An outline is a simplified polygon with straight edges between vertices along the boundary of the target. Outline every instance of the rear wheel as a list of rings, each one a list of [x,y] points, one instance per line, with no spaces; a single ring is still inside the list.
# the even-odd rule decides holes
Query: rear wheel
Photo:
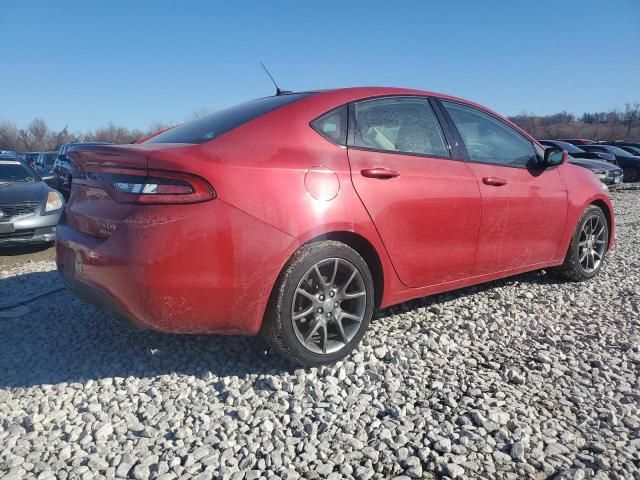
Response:
[[[640,179],[640,173],[637,169],[630,167],[628,167],[623,169],[623,181],[626,182],[638,182]]]
[[[266,317],[263,332],[267,340],[279,354],[295,362],[308,366],[315,366],[333,363],[348,356],[364,336],[373,312],[374,287],[372,277],[367,264],[357,252],[346,245],[335,241],[323,241],[304,246],[294,255],[281,275],[274,291]]]
[[[562,276],[572,281],[583,281],[594,277],[601,269],[608,247],[609,231],[606,217],[600,207],[591,204],[584,212],[578,224],[564,262],[558,271]]]

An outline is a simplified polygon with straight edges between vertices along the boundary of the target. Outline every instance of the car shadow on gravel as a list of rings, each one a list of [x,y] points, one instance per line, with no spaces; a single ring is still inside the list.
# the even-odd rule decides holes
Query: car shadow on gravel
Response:
[[[29,297],[37,297],[39,289],[63,287],[56,271],[28,273],[0,280],[0,295],[6,295],[2,303],[5,308],[0,313],[9,313],[8,318],[0,316],[0,387],[28,387],[36,385],[79,382],[129,376],[144,378],[166,375],[190,375],[215,381],[223,377],[256,374],[276,374],[297,369],[270,350],[260,337],[205,335],[173,335],[134,329],[121,325],[107,315],[77,299],[65,288],[29,301]],[[11,310],[17,311],[17,317],[11,318]],[[28,313],[23,313],[25,305]]]
[[[23,255],[35,253],[40,252],[46,250],[52,246],[47,243],[43,244],[31,244],[11,246],[0,246],[0,256],[10,256]]]
[[[36,385],[81,382],[107,378],[130,377],[146,378],[164,375],[188,375],[221,381],[223,377],[293,372],[298,367],[282,359],[266,345],[260,337],[208,335],[174,335],[142,330],[135,330],[120,324],[107,315],[78,299],[64,289],[56,271],[26,273],[4,279],[0,282],[0,294],[3,298],[0,307],[0,314],[9,312],[8,318],[0,316],[0,387],[27,387]],[[534,272],[455,291],[418,299],[378,311],[374,317],[379,321],[388,316],[421,308],[437,309],[445,302],[484,291],[513,282],[530,283],[556,283],[555,277]],[[12,319],[10,313],[18,304],[17,316]],[[52,293],[46,294],[48,288]]]
[[[420,308],[432,309],[435,311],[441,310],[443,304],[447,302],[488,291],[507,285],[518,283],[525,283],[551,285],[556,285],[566,283],[566,281],[545,271],[537,271],[529,272],[460,289],[433,295],[412,300],[377,311],[374,316],[374,320],[379,321],[390,316],[408,312]]]

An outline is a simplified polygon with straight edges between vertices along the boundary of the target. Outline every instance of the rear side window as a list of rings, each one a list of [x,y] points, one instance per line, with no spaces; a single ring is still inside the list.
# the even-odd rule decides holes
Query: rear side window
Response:
[[[202,143],[213,139],[259,116],[309,96],[312,93],[297,93],[278,96],[267,97],[249,101],[211,114],[175,127],[148,140],[143,143]]]
[[[311,122],[311,126],[321,135],[333,143],[340,145],[346,145],[347,129],[347,109],[346,105],[344,105],[328,112]]]
[[[532,143],[512,128],[490,115],[475,108],[469,106],[451,102],[442,101],[451,117],[462,138],[471,161],[485,163],[500,164],[508,166],[525,166],[538,160]]]
[[[427,98],[397,97],[362,101],[354,104],[353,146],[385,151],[447,157],[449,153],[445,143],[443,133],[429,102]]]

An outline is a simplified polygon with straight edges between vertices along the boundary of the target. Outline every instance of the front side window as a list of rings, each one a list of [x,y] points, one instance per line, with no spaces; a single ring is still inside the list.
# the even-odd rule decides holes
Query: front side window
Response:
[[[311,93],[294,93],[283,95],[267,97],[249,101],[226,109],[221,110],[189,122],[179,125],[151,138],[143,143],[201,143],[212,140],[227,132],[264,114],[311,95]]]
[[[353,146],[393,152],[420,154],[424,155],[448,157],[449,154],[441,128],[428,100],[424,98],[399,97],[397,98],[386,98],[362,101],[354,104]]]
[[[512,128],[492,116],[473,107],[452,102],[442,101],[459,132],[466,147],[470,160],[475,162],[504,164],[510,166],[525,166],[538,160],[532,143]]]

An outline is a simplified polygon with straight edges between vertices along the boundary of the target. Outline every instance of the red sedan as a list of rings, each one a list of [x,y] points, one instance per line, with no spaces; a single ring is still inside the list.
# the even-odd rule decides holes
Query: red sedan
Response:
[[[132,324],[164,332],[247,334],[262,332],[280,354],[305,365],[329,364],[347,356],[363,337],[375,308],[541,268],[553,268],[573,282],[596,276],[614,240],[614,212],[603,186],[592,172],[566,162],[566,152],[552,148],[545,150],[525,132],[492,111],[463,99],[417,90],[385,88],[350,88],[327,91],[283,94],[254,100],[169,129],[138,144],[75,146],[68,152],[74,163],[71,196],[58,228],[57,263],[64,280],[78,295]]]

